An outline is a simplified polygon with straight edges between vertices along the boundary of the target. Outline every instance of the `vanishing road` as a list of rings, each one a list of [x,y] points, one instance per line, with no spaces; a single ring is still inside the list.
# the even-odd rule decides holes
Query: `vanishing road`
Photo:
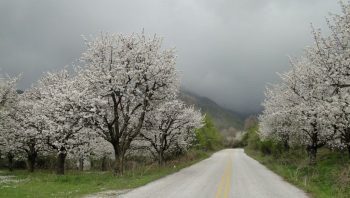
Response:
[[[124,198],[230,198],[307,198],[307,195],[302,191],[282,180],[282,178],[272,172],[256,161],[245,154],[243,149],[226,149],[216,153],[211,157],[176,173],[168,176],[144,186],[133,190],[121,196]]]

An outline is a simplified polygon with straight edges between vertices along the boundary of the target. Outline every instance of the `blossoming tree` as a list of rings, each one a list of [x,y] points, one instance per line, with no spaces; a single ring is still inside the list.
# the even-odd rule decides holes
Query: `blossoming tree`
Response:
[[[139,135],[144,123],[147,114],[155,106],[159,103],[175,96],[178,86],[177,73],[175,67],[175,57],[174,50],[163,50],[161,44],[161,39],[155,36],[150,38],[145,36],[144,33],[131,35],[113,34],[103,34],[97,38],[87,42],[87,50],[83,55],[82,60],[86,65],[80,69],[80,77],[85,83],[88,89],[85,99],[86,101],[86,112],[89,112],[92,117],[93,128],[97,130],[101,136],[113,145],[116,160],[115,167],[116,173],[123,173],[123,166],[125,155],[133,140]]]
[[[143,139],[148,142],[150,149],[152,153],[158,160],[159,165],[163,165],[165,153],[167,154],[171,151],[175,150],[177,146],[185,150],[192,144],[195,136],[195,129],[200,128],[203,124],[203,118],[200,112],[196,110],[192,107],[188,107],[180,101],[176,100],[171,100],[173,101],[168,101],[162,104],[148,115],[145,122],[144,128],[140,134]]]

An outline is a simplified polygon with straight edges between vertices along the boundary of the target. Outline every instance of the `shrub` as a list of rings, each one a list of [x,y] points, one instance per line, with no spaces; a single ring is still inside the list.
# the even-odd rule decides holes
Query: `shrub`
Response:
[[[218,130],[215,126],[211,118],[207,115],[205,117],[205,125],[201,128],[196,130],[196,140],[195,144],[199,149],[208,150],[216,150],[220,148],[222,148],[223,142],[223,138]]]

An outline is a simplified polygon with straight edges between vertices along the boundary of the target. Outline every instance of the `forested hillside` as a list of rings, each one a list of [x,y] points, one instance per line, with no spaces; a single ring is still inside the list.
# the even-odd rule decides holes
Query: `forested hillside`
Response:
[[[180,94],[180,98],[186,103],[190,105],[194,105],[198,108],[201,109],[202,113],[205,113],[209,115],[213,120],[215,125],[220,131],[223,135],[228,136],[235,135],[236,132],[242,129],[243,129],[243,122],[244,118],[240,116],[236,113],[231,110],[226,109],[220,106],[210,99],[209,98],[200,96],[191,92],[187,90],[182,89]]]

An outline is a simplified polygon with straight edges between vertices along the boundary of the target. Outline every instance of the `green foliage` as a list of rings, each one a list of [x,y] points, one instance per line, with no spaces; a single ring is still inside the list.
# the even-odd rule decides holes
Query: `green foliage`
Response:
[[[332,151],[328,149],[323,149],[319,150],[317,162],[319,162],[314,166],[310,166],[308,156],[305,148],[297,145],[287,149],[283,143],[273,140],[261,140],[257,133],[258,127],[256,126],[249,129],[244,136],[242,141],[245,143],[246,147],[245,152],[266,166],[270,169],[283,177],[288,181],[310,193],[314,198],[331,198],[335,197],[340,198],[345,198],[350,197],[350,159],[345,155],[337,151]]]
[[[210,151],[216,150],[222,148],[222,145],[223,139],[220,133],[216,127],[215,126],[211,118],[207,115],[206,117],[205,115],[205,125],[201,128],[196,130],[196,144],[199,149],[208,150],[212,150]]]
[[[301,148],[297,149],[292,149],[283,153],[281,156],[263,155],[261,152],[248,149],[246,149],[246,153],[262,163],[270,169],[283,177],[283,178],[309,193],[316,198],[346,198],[350,197],[350,159],[338,152],[330,151],[327,149],[321,149],[318,154],[318,163],[314,166],[310,166],[307,154],[304,149]]]
[[[242,139],[242,145],[244,145],[247,149],[254,150],[261,152],[264,155],[268,155],[279,156],[285,151],[289,149],[284,147],[283,143],[271,139],[261,140],[257,132],[258,130],[258,126],[257,124],[251,127],[250,127],[244,135]]]
[[[241,141],[243,146],[247,146],[252,149],[258,149],[260,142],[260,140],[257,133],[256,132],[258,128],[258,125],[255,125],[251,127],[247,129],[247,130],[243,136]]]

